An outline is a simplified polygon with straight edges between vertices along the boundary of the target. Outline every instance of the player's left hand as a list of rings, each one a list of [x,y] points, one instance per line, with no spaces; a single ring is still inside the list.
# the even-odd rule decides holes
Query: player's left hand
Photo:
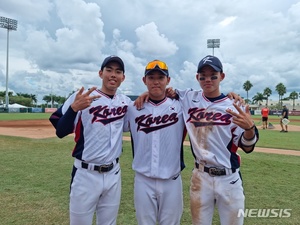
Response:
[[[228,108],[226,111],[228,113],[232,115],[233,117],[232,121],[240,127],[244,129],[243,137],[247,140],[254,140],[254,138],[257,142],[256,132],[256,129],[255,124],[251,117],[251,114],[249,109],[249,105],[246,105],[245,110],[244,112],[236,103],[233,103],[234,107],[236,108],[238,112],[234,112],[233,110]],[[253,146],[244,146],[243,149],[246,152],[250,152],[253,150]]]
[[[143,107],[144,102],[148,102],[149,98],[149,92],[145,92],[142,94],[135,100],[134,105],[134,107],[135,105],[137,110],[141,110]]]
[[[249,105],[246,105],[245,111],[242,110],[240,106],[235,103],[233,103],[233,105],[237,110],[239,112],[234,112],[234,111],[228,108],[227,110],[226,108],[226,112],[232,115],[233,117],[233,123],[234,123],[240,127],[246,130],[251,128],[252,126],[253,128],[254,123],[251,117],[251,114],[249,109]]]

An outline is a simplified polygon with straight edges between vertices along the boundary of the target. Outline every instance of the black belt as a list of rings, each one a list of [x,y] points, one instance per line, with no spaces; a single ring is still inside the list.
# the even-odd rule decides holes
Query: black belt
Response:
[[[98,171],[100,173],[108,172],[113,169],[114,165],[112,162],[111,164],[107,165],[94,166],[93,170]],[[81,167],[85,169],[88,169],[89,164],[84,162],[81,162]],[[119,162],[119,158],[117,158],[116,161],[117,164]]]
[[[208,167],[204,166],[204,172],[209,173],[210,176],[221,176],[226,175],[226,169],[224,168],[212,167]],[[199,169],[199,164],[197,163],[195,163],[196,168]],[[232,170],[231,168],[232,173],[235,173],[236,171],[237,170],[233,168]]]

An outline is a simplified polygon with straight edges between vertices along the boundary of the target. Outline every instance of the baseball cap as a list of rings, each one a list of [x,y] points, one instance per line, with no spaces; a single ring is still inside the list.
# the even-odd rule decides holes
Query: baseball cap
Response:
[[[197,73],[199,73],[204,66],[207,65],[211,66],[214,70],[218,72],[222,72],[223,71],[223,67],[221,62],[217,57],[209,55],[208,55],[205,57],[199,62],[198,67]]]
[[[162,61],[155,59],[157,60],[154,60],[148,63],[145,69],[145,76],[149,74],[150,72],[155,71],[159,71],[165,75],[165,76],[169,76],[168,69],[168,67],[166,63]]]
[[[118,62],[116,63],[120,64],[121,68],[123,71],[124,73],[125,71],[125,67],[123,62],[121,58],[117,56],[113,55],[106,57],[103,62],[101,66],[101,70],[103,70],[105,66],[107,66],[108,63],[113,62]]]

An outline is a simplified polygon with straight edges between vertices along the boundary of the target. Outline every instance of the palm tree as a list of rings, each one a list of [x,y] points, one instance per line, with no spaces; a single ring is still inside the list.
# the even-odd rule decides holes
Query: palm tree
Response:
[[[243,84],[243,89],[247,92],[247,96],[246,103],[250,102],[249,101],[248,96],[248,91],[253,87],[252,83],[248,80]]]
[[[58,96],[54,96],[54,101],[58,103],[58,104],[62,104],[66,101],[66,97]]]
[[[52,101],[52,96],[50,95],[46,95],[42,97],[44,98],[42,100],[46,102],[46,105],[48,105],[48,103]]]
[[[30,97],[35,104],[37,103],[37,98],[35,94],[30,94]]]
[[[263,94],[258,92],[257,93],[255,96],[254,95],[252,99],[254,104],[257,103],[258,103],[260,107],[261,103],[265,98]]]
[[[295,99],[298,99],[299,96],[297,92],[295,91],[294,91],[290,93],[289,99],[292,99],[293,101],[293,109],[295,109]]]
[[[266,101],[266,106],[268,106],[268,99],[271,94],[272,94],[272,90],[268,87],[266,87],[263,92],[264,97],[265,95]]]
[[[286,87],[281,83],[280,83],[276,85],[276,91],[278,92],[279,96],[279,106],[282,107],[282,98],[283,96],[286,92]]]

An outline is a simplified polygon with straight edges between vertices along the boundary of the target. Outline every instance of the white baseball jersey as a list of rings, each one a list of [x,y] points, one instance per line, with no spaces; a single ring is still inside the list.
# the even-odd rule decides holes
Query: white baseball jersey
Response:
[[[93,101],[90,107],[78,112],[75,119],[74,124],[73,132],[75,132],[75,140],[76,144],[73,151],[72,155],[78,159],[84,161],[100,165],[110,163],[121,155],[122,149],[122,137],[123,133],[124,117],[127,111],[128,105],[131,101],[129,97],[121,94],[117,94],[112,98],[111,98],[99,90],[95,90],[89,96],[101,95],[101,97]],[[69,108],[74,101],[77,92],[70,96],[55,116],[61,117]],[[55,119],[54,115],[52,119]]]
[[[133,153],[134,157],[132,165],[133,170],[144,175],[145,176],[153,178],[168,179],[178,175],[183,167],[183,140],[186,132],[182,114],[182,109],[179,101],[173,100],[166,98],[161,103],[156,104],[151,101],[144,103],[144,108],[141,110],[137,110],[133,104],[130,104],[125,119],[125,126],[128,120],[129,126],[125,127],[125,131],[130,129],[133,143]]]
[[[183,108],[184,118],[190,139],[193,154],[197,162],[209,166],[214,166],[239,169],[240,163],[240,158],[237,152],[240,139],[244,130],[232,122],[232,116],[225,111],[228,107],[234,111],[237,111],[233,105],[233,101],[226,97],[221,98],[212,102],[205,97],[202,91],[191,91],[193,90],[180,91],[176,90]]]

